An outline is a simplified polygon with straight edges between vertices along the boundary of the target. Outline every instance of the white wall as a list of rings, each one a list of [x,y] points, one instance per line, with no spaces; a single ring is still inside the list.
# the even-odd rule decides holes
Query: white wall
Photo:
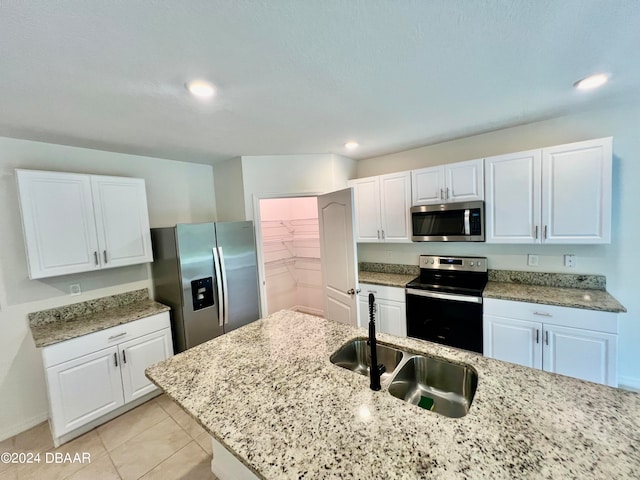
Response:
[[[331,154],[320,154],[316,155],[282,155],[260,156],[242,156],[242,170],[245,210],[245,219],[254,221],[254,198],[264,195],[282,194],[280,195],[295,194],[324,193],[347,187],[347,180],[355,176],[356,168],[356,162],[345,157]]]
[[[243,182],[242,161],[240,157],[236,157],[227,161],[216,163],[213,168],[216,197],[216,205],[218,216],[218,221],[236,221],[245,219],[245,206],[243,186]]]
[[[151,227],[167,226],[182,222],[199,222],[215,220],[213,171],[211,166],[13,139],[0,137],[0,332],[0,440],[47,418],[48,409],[40,353],[36,349],[28,327],[27,314],[31,312],[142,288],[149,288],[148,265],[133,266],[83,274],[76,274],[39,280],[28,280],[14,169],[21,168],[127,176],[145,178]],[[79,283],[83,291],[82,296],[70,297],[68,291],[70,283]]]
[[[640,343],[640,304],[638,271],[640,271],[640,249],[637,245],[640,232],[638,183],[640,178],[640,105],[636,101],[623,105],[617,105],[552,119],[389,155],[358,161],[357,178],[465,160],[607,136],[613,136],[613,208],[612,241],[611,245],[547,246],[419,243],[402,245],[380,244],[360,244],[358,248],[358,261],[376,261],[391,263],[417,264],[419,254],[454,254],[488,256],[490,268],[551,272],[604,274],[607,278],[607,290],[628,309],[628,313],[619,315],[619,383],[640,389],[640,351],[637,347]],[[570,252],[578,256],[576,269],[566,269],[562,263],[562,255]],[[527,267],[526,253],[538,254],[541,261],[539,267]]]

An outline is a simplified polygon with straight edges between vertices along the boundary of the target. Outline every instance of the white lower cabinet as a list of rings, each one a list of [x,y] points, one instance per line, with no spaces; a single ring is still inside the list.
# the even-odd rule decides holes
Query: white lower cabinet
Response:
[[[406,304],[404,288],[392,287],[360,283],[360,291],[359,298],[360,306],[360,327],[367,327],[369,322],[369,308],[368,297],[369,293],[373,293],[375,297],[377,309],[375,314],[376,326],[376,331],[390,334],[402,337],[406,337]]]
[[[617,386],[617,317],[615,313],[492,299],[484,299],[483,340],[484,355],[488,357],[611,386]]]
[[[144,371],[148,367],[173,355],[171,331],[168,311],[156,315],[55,344],[42,349],[49,398],[51,430],[56,446],[71,439],[150,398],[158,391],[157,387],[145,377]]]

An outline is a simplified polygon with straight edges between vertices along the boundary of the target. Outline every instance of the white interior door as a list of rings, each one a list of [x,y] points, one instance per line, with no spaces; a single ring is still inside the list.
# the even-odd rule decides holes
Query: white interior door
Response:
[[[325,309],[325,318],[350,325],[357,326],[358,312],[356,253],[356,244],[354,240],[353,221],[353,190],[350,188],[318,196],[318,208],[321,260]]]

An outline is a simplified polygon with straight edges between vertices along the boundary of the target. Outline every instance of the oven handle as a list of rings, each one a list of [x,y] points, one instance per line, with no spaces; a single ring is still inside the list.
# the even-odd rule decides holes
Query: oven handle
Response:
[[[475,303],[482,304],[483,302],[482,297],[460,295],[440,293],[416,289],[406,288],[406,293],[409,295],[415,295],[445,300],[460,301],[470,303]]]

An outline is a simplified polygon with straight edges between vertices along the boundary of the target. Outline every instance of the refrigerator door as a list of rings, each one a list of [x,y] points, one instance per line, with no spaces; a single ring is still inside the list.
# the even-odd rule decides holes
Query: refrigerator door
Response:
[[[259,319],[260,315],[259,307],[257,260],[253,222],[247,221],[245,222],[224,222],[215,224],[218,252],[222,269],[223,285],[224,332],[228,332]]]
[[[181,275],[181,283],[183,303],[182,308],[182,316],[184,335],[184,345],[178,345],[180,351],[187,349],[207,341],[224,333],[222,322],[218,314],[218,308],[220,304],[216,289],[218,279],[214,265],[215,232],[214,223],[204,223],[202,224],[177,224],[176,231],[178,258]]]

